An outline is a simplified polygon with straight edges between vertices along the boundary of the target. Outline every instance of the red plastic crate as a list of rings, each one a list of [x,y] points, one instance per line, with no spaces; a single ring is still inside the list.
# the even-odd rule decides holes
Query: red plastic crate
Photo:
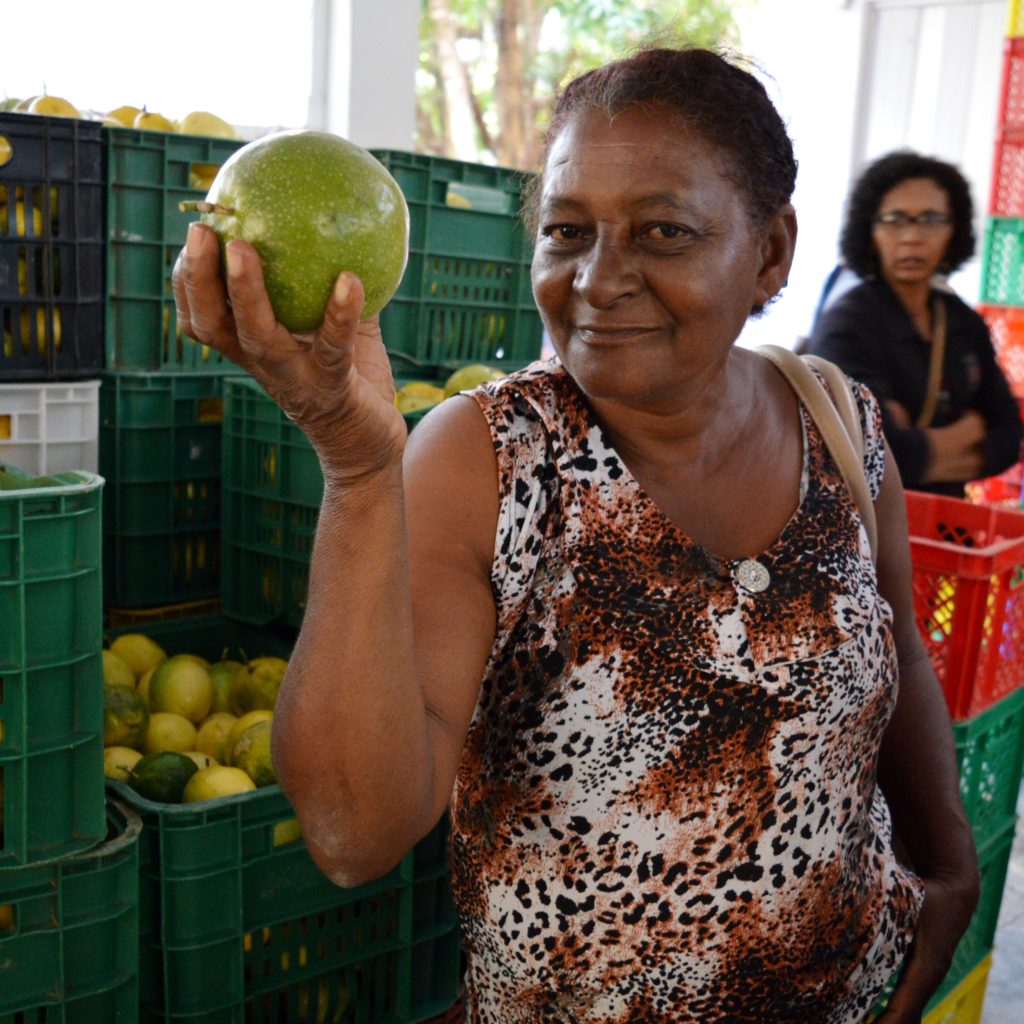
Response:
[[[1004,129],[1024,128],[1024,38],[1011,36],[1004,39],[1003,62],[1003,70],[998,108],[997,127]]]
[[[1018,217],[1024,215],[1024,129],[1000,131],[995,142],[989,200],[989,214],[995,216]]]
[[[1024,515],[1020,512],[937,495],[906,491],[912,565],[912,581],[917,624],[946,697],[951,716],[958,722],[972,718],[1024,684]]]
[[[1024,399],[1024,308],[1012,306],[980,305],[978,311],[986,321],[999,364],[1012,391],[1018,399]]]

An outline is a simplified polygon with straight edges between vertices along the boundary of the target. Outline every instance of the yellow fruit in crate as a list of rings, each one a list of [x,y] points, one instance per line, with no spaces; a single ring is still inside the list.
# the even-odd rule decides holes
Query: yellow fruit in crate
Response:
[[[272,720],[272,711],[260,709],[252,711],[240,716],[232,726],[227,737],[224,750],[226,763],[230,763],[230,753],[238,739],[246,729],[259,722]]]
[[[141,112],[141,108],[130,105],[122,105],[107,112],[107,117],[124,127],[133,127],[135,119]]]
[[[140,633],[126,633],[115,638],[110,645],[110,651],[127,663],[138,680],[167,659],[166,651],[150,638]]]
[[[209,670],[210,662],[206,659],[198,655],[186,653],[178,655],[178,657],[192,661],[200,665]]]
[[[213,691],[213,703],[210,712],[229,712],[231,706],[230,701],[233,682],[236,675],[243,666],[241,662],[227,659],[211,664],[209,670]]]
[[[36,206],[31,207],[31,231],[28,230],[28,220],[26,216],[25,205],[23,201],[17,200],[14,207],[14,236],[19,237],[43,237],[43,220],[41,212]],[[9,229],[3,233],[9,234]],[[4,219],[0,219],[1,224]]]
[[[197,729],[190,720],[181,715],[169,712],[155,711],[150,714],[149,723],[142,742],[142,751],[147,754],[165,751],[183,752],[196,749]]]
[[[133,127],[137,129],[158,131],[165,132],[174,132],[174,126],[172,122],[161,114],[157,112],[150,112],[144,106],[133,120]]]
[[[502,371],[482,364],[470,364],[456,370],[450,375],[445,384],[444,389],[446,396],[451,396],[465,390],[470,390],[485,382],[498,380],[506,376]]]
[[[251,659],[236,674],[232,685],[231,700],[231,710],[239,715],[258,709],[273,710],[287,667],[287,661],[277,657],[268,656]]]
[[[137,686],[137,690],[146,702],[148,707],[149,701],[149,688],[152,677],[155,671],[155,667],[144,674],[140,679]]]
[[[182,716],[197,725],[209,715],[213,700],[213,688],[207,668],[193,658],[182,655],[176,655],[161,663],[155,670],[149,685],[149,706],[155,712],[171,712]]]
[[[104,775],[108,778],[127,781],[132,770],[143,755],[140,751],[126,746],[109,746],[104,748]]]
[[[198,769],[209,768],[219,763],[208,755],[197,750],[189,750],[181,752],[187,757],[191,759],[196,765]]]
[[[198,770],[187,782],[183,795],[183,802],[188,803],[198,802],[255,790],[256,786],[245,772],[238,768],[220,765]]]
[[[150,718],[150,712],[141,696],[133,689],[121,686],[104,686],[104,746],[125,746],[138,748],[147,734]]]
[[[231,765],[241,768],[252,780],[258,788],[275,784],[277,780],[272,762],[270,745],[271,723],[268,719],[251,725],[240,734],[231,748],[229,760]]]
[[[136,678],[130,666],[116,653],[109,649],[104,649],[102,653],[103,665],[103,679],[104,685],[125,687],[134,690],[136,686]]]
[[[220,763],[230,763],[227,757],[225,748],[227,740],[233,726],[237,720],[236,716],[227,712],[214,712],[199,725],[196,746],[196,750],[206,754]]]
[[[49,116],[58,116],[72,118],[81,118],[81,113],[74,105],[62,97],[44,94],[35,98],[29,106],[28,112],[33,114]]]
[[[426,382],[418,381],[412,381],[401,386],[396,392],[394,403],[396,408],[404,414],[415,412],[430,408],[444,400],[446,396],[443,388]]]
[[[189,177],[189,187],[196,190],[209,191],[221,165],[215,164],[196,163],[190,166]]]
[[[336,978],[338,988],[332,1011],[331,987],[327,976],[322,976],[316,980],[316,1000],[315,1014],[311,1013],[310,998],[313,991],[314,980],[306,980],[300,983],[297,1004],[297,1024],[340,1024],[348,1005],[348,993],[345,978],[339,974]]]
[[[233,126],[218,116],[206,111],[198,110],[189,112],[178,123],[176,127],[179,133],[223,138],[232,140],[237,139],[237,134]]]
[[[0,932],[14,930],[14,907],[10,902],[5,904],[0,904]]]

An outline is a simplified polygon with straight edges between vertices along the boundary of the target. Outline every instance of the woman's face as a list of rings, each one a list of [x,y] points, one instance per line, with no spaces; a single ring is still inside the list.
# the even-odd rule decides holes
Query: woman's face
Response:
[[[942,264],[953,233],[950,201],[946,190],[931,178],[914,178],[903,181],[884,195],[875,214],[872,235],[883,277],[893,285],[927,283]]]
[[[586,393],[594,398],[650,399],[721,365],[754,306],[767,302],[786,280],[796,225],[788,206],[780,245],[778,228],[758,232],[749,218],[742,193],[727,175],[729,166],[722,154],[698,135],[677,123],[665,109],[635,108],[611,118],[603,111],[582,111],[565,125],[550,149],[541,196],[532,277],[535,297],[555,351]]]

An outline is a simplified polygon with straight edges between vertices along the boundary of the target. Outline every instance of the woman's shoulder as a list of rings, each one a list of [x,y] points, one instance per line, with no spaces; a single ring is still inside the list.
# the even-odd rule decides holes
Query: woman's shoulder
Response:
[[[559,410],[564,408],[577,388],[557,357],[533,362],[496,380],[485,382],[469,393],[489,419],[499,418],[509,423],[519,418],[548,420]]]

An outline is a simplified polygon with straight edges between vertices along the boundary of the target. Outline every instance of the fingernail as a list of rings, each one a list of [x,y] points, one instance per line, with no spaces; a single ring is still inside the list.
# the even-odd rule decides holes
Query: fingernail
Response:
[[[225,255],[228,276],[231,278],[236,278],[240,276],[242,272],[241,259],[233,243],[227,243]]]
[[[341,275],[337,281],[334,290],[334,297],[336,302],[341,303],[346,302],[351,290],[349,281],[347,276]]]
[[[201,249],[203,237],[196,222],[189,225],[186,241],[186,250],[189,257],[196,257]]]

